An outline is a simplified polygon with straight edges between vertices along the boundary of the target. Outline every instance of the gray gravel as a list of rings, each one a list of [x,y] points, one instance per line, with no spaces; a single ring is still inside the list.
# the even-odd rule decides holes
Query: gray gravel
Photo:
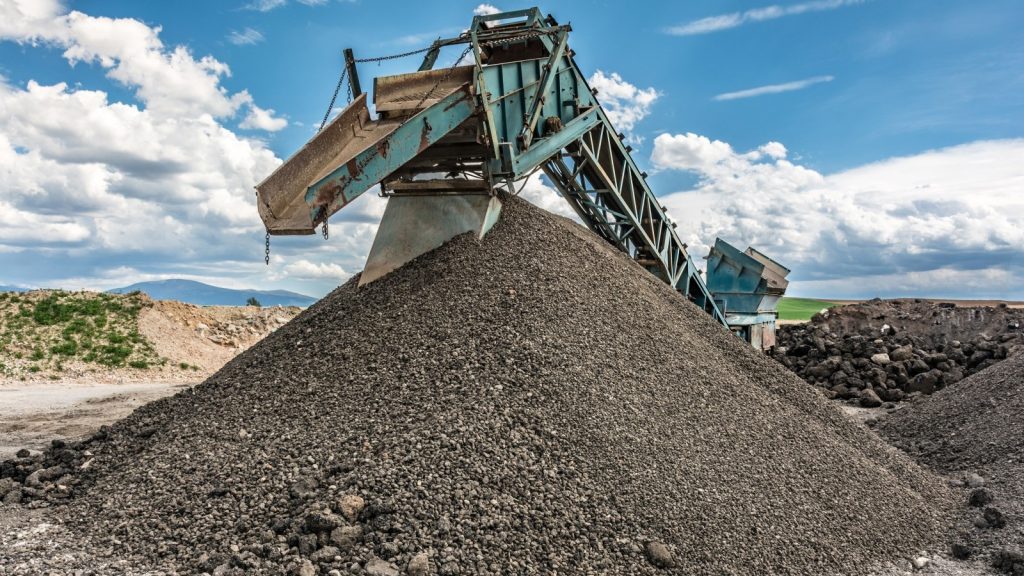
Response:
[[[147,405],[112,428],[106,438],[87,443],[95,458],[60,514],[95,553],[181,573],[403,574],[856,574],[875,564],[946,546],[950,492],[944,484],[831,407],[814,388],[733,337],[679,295],[581,227],[509,197],[501,221],[482,243],[465,235],[361,290],[351,280],[193,390]]]
[[[962,517],[958,539],[960,555],[986,556],[995,562],[1000,553],[1024,550],[1024,355],[1018,355],[965,379],[921,402],[897,411],[880,423],[879,430],[888,439],[927,465],[954,477],[960,490],[958,495]]]

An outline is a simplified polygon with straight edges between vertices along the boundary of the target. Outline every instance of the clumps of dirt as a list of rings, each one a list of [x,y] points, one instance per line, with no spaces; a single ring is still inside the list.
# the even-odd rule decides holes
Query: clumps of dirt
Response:
[[[89,468],[93,460],[89,447],[98,440],[104,439],[108,429],[104,426],[99,432],[84,440],[68,442],[59,439],[53,440],[47,450],[40,452],[34,452],[27,449],[21,449],[14,459],[3,461],[0,465],[0,502],[6,505],[27,504],[31,507],[43,507],[57,503],[65,502],[82,482],[80,474]]]
[[[205,382],[186,392],[143,406],[92,447],[96,459],[82,475],[86,489],[60,510],[67,526],[98,554],[129,559],[140,571],[149,566],[180,573],[255,574],[398,574],[597,573],[620,574],[847,574],[945,543],[949,492],[944,484],[841,414],[795,376],[733,336],[663,283],[581,227],[507,196],[501,220],[483,241],[464,235],[362,289],[354,279],[239,356]]]
[[[930,394],[1024,350],[1024,309],[995,306],[962,307],[949,303],[914,300],[876,300],[838,307],[816,314],[808,324],[780,326],[777,335],[778,345],[774,352],[775,358],[807,381],[826,389],[827,396],[857,402],[866,407],[876,407],[885,402],[898,402],[913,394]]]
[[[878,431],[891,442],[934,469],[955,476],[962,489],[961,509],[966,517],[955,552],[962,557],[991,552],[991,561],[1011,573],[1014,568],[1013,549],[1024,546],[1024,355],[1018,355],[965,379],[953,387],[940,391],[925,401],[900,409],[881,421]]]

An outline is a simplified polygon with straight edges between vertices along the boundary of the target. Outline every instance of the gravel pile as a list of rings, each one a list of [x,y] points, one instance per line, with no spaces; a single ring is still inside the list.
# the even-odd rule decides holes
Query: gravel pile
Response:
[[[982,307],[965,307],[919,300],[876,300],[838,307],[818,314],[808,324],[781,326],[777,332],[778,344],[773,357],[808,382],[824,388],[829,397],[858,402],[865,407],[876,407],[885,402],[899,402],[914,393],[928,395],[1024,350],[1024,310],[1004,306]]]
[[[465,235],[361,290],[352,279],[191,391],[152,403],[80,448],[95,455],[61,514],[98,558],[130,558],[135,565],[187,573],[238,574],[533,574],[540,573],[689,574],[842,574],[946,544],[951,494],[943,483],[842,415],[809,386],[726,331],[664,284],[580,226],[508,197],[502,219],[482,243]]]
[[[879,431],[892,442],[931,467],[959,478],[962,489],[962,508],[966,517],[959,540],[959,552],[965,555],[981,551],[992,554],[992,562],[1011,574],[1016,563],[1024,576],[1024,556],[1019,555],[1024,546],[1024,355],[1019,355],[972,376],[924,401],[894,412],[880,423]]]

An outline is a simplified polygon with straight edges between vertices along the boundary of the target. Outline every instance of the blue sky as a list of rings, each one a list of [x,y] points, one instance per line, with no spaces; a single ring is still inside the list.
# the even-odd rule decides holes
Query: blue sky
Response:
[[[586,75],[598,74],[599,96],[628,126],[637,161],[652,173],[651,186],[664,198],[696,256],[720,235],[736,244],[753,243],[794,269],[792,292],[815,297],[859,297],[908,295],[1024,299],[1024,205],[1017,199],[1024,190],[1024,7],[1017,1],[885,0],[798,0],[773,2],[548,2],[540,7],[573,27],[570,43]],[[228,286],[283,287],[320,295],[360,268],[382,206],[372,198],[337,216],[331,239],[275,239],[273,267],[262,267],[261,234],[251,201],[251,186],[308,139],[324,111],[339,72],[341,48],[352,47],[361,58],[425,47],[434,37],[456,35],[467,26],[479,2],[278,1],[239,2],[65,2],[0,0],[0,171],[8,176],[0,187],[8,234],[0,233],[0,283],[105,288],[149,278],[188,277]],[[377,76],[415,70],[415,57],[359,68],[365,87]],[[541,179],[531,185],[530,198],[551,209],[563,209]]]

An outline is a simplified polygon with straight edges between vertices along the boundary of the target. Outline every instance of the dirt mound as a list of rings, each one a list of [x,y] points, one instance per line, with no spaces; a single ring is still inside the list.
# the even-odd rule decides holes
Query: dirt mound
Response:
[[[71,382],[78,384],[137,382],[151,380],[196,382],[208,376],[233,357],[297,315],[301,309],[296,307],[215,306],[202,307],[180,302],[153,300],[143,293],[113,294],[85,291],[36,290],[24,293],[0,293],[0,384]]]
[[[912,393],[930,394],[1024,350],[1024,309],[995,306],[962,307],[949,303],[918,300],[876,300],[837,307],[815,315],[810,323],[779,327],[774,357],[807,381],[827,389],[829,396],[859,402],[866,406],[876,406],[883,401],[900,401]]]
[[[1024,308],[1013,307],[1003,304],[988,306],[965,306],[954,303],[920,299],[872,300],[836,307],[814,317],[812,322],[828,326],[831,333],[839,335],[852,334],[877,335],[883,332],[908,333],[921,340],[922,345],[928,344],[932,347],[940,347],[954,340],[965,342],[981,337],[994,339],[1007,332],[1018,333],[1024,325]]]
[[[969,517],[963,538],[967,547],[998,548],[1006,544],[1024,545],[1024,355],[1018,355],[963,380],[955,386],[937,393],[928,400],[897,411],[881,423],[880,432],[893,443],[937,470],[961,476],[965,479],[963,501]]]
[[[263,308],[252,306],[200,306],[174,301],[154,301],[152,305],[140,312],[137,330],[151,342],[159,355],[169,360],[172,365],[186,365],[208,375],[222,366],[233,357],[290,320],[300,312],[301,308],[276,306]]]
[[[816,391],[712,322],[709,317],[627,258],[579,226],[508,197],[502,220],[482,243],[465,235],[365,288],[345,284],[190,391],[143,407],[94,441],[70,447],[95,453],[75,501],[64,511],[70,526],[98,550],[183,572],[327,574],[332,569],[373,574],[561,573],[799,574],[862,573],[867,562],[896,559],[940,543],[945,538],[948,491],[943,484],[829,406]]]

